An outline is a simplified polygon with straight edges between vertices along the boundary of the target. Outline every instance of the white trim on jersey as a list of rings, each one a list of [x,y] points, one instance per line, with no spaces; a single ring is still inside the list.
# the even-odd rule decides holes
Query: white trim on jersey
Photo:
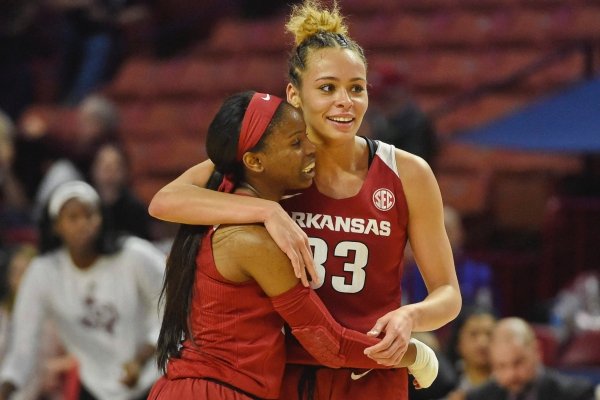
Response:
[[[397,168],[395,151],[396,149],[394,146],[380,141],[378,141],[378,146],[376,154],[399,178],[399,173]]]

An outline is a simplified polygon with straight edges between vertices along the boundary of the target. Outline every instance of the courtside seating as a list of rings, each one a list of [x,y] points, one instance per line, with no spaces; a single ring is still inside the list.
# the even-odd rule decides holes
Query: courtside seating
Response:
[[[543,363],[547,366],[555,366],[557,362],[557,358],[559,353],[560,343],[558,336],[554,328],[548,325],[542,324],[531,324],[539,344]]]
[[[600,331],[589,330],[577,333],[573,337],[566,345],[557,363],[562,367],[570,368],[577,367],[600,367]]]

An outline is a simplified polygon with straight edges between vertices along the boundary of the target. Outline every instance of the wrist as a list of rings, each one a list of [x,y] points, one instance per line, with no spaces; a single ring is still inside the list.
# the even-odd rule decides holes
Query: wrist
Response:
[[[286,213],[283,209],[280,204],[274,201],[264,199],[260,199],[262,204],[260,208],[259,217],[260,221],[264,224],[268,223],[271,220],[277,215],[281,213]]]
[[[417,339],[411,338],[410,343],[414,345],[416,350],[416,356],[414,361],[408,368],[409,373],[413,375],[421,388],[429,387],[433,382],[437,376],[439,368],[439,363],[437,357],[432,349]]]

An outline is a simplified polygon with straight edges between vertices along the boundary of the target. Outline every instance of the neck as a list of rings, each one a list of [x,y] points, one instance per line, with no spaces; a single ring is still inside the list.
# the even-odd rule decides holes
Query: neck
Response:
[[[79,250],[69,249],[69,253],[72,261],[74,265],[80,269],[86,269],[90,267],[94,263],[98,257],[98,253],[92,249],[85,249]]]
[[[243,192],[251,195],[255,197],[278,202],[283,196],[283,192],[277,190],[269,189],[265,186],[259,185],[255,182],[251,183],[247,182],[241,182],[238,186],[237,191]]]
[[[465,374],[470,382],[475,385],[480,385],[478,384],[485,382],[489,378],[490,372],[489,368],[485,368],[473,366],[465,366],[465,371],[464,369]]]
[[[353,141],[347,141],[343,143],[319,145],[317,149],[317,158],[315,182],[320,192],[334,198],[345,198],[356,195],[360,189],[368,172],[368,149],[364,139],[355,137]]]

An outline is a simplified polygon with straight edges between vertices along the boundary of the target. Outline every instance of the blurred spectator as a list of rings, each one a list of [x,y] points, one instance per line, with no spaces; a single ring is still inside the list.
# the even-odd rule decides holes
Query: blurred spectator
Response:
[[[527,322],[518,318],[506,318],[499,321],[493,331],[490,346],[490,357],[492,368],[492,380],[480,387],[467,394],[467,400],[594,400],[594,388],[591,383],[581,379],[562,374],[544,367],[541,361],[540,348],[533,330]]]
[[[150,218],[146,208],[130,189],[128,182],[128,163],[124,151],[116,144],[104,144],[99,149],[95,156],[92,166],[91,176],[93,185],[100,195],[105,222],[109,230],[120,233],[126,233],[148,239],[149,235],[149,224]]]
[[[72,180],[89,179],[92,160],[98,149],[103,143],[114,142],[118,139],[119,114],[116,105],[109,99],[100,95],[94,94],[85,98],[77,109],[77,117],[73,123],[77,125],[74,130],[77,134],[73,137],[65,137],[51,130],[58,128],[50,123],[54,115],[48,115],[48,111],[32,109],[22,117],[20,125],[19,164],[21,175],[30,177],[29,186],[33,190],[34,206],[34,217],[39,218],[43,206],[54,188],[60,184]]]
[[[74,142],[69,158],[73,159],[79,170],[82,171],[86,178],[90,179],[90,169],[93,158],[100,146],[105,143],[118,141],[118,132],[120,121],[119,111],[117,105],[111,100],[101,95],[95,94],[85,98],[78,108],[77,114],[78,130],[78,140]]]
[[[369,90],[370,102],[366,118],[371,133],[371,137],[393,145],[398,148],[419,156],[426,160],[432,166],[438,147],[437,138],[433,123],[414,101],[407,90],[405,79],[399,72],[389,68],[380,68],[371,70],[369,78],[370,86]]]
[[[0,243],[5,232],[12,228],[31,224],[29,202],[25,193],[23,186],[15,174],[14,167],[15,149],[14,142],[15,128],[9,116],[0,111],[0,219],[2,222],[0,229]]]
[[[584,331],[600,331],[600,273],[595,271],[587,271],[579,274],[571,284],[559,292],[551,308],[550,317],[550,323],[556,330],[559,339],[563,344],[573,336]]]
[[[64,16],[64,29],[62,42],[63,48],[61,72],[61,77],[63,92],[61,97],[68,105],[76,105],[89,94],[110,78],[116,69],[121,55],[121,40],[119,26],[122,21],[145,16],[145,9],[141,4],[132,0],[49,0],[50,4]]]
[[[458,318],[452,323],[453,329],[448,346],[448,357],[455,367],[458,375],[455,389],[446,396],[446,400],[464,400],[467,392],[487,382],[491,375],[491,366],[489,356],[489,348],[492,331],[496,321],[496,317],[489,309],[477,306],[463,308]]]
[[[498,309],[498,299],[494,289],[492,269],[488,265],[475,261],[466,255],[463,248],[464,238],[464,230],[460,215],[455,209],[445,205],[444,210],[444,223],[453,252],[456,271],[461,291],[464,306],[478,305],[492,309]],[[412,252],[407,247],[405,266],[402,282],[405,301],[409,303],[419,302],[427,296],[427,289],[418,270],[418,266],[412,256]]]
[[[62,375],[66,369],[55,367],[60,359],[65,366],[65,359],[68,363],[69,358],[65,355],[55,330],[51,324],[44,324],[39,349],[41,362],[38,363],[35,370],[29,378],[26,386],[12,398],[20,400],[34,400],[42,398],[46,400],[62,400]],[[6,271],[6,292],[0,300],[0,360],[4,359],[10,339],[11,329],[11,319],[15,297],[22,278],[32,260],[37,254],[37,250],[31,245],[22,245],[13,249]]]
[[[42,323],[47,317],[55,322],[58,333],[68,352],[77,359],[81,384],[81,399],[145,399],[152,384],[158,376],[158,370],[153,356],[160,326],[158,302],[164,268],[164,255],[146,241],[133,237],[121,239],[103,230],[99,195],[91,186],[81,181],[64,183],[53,192],[40,225],[41,238],[40,247],[41,255],[34,259],[24,276],[17,293],[13,316],[13,328],[8,354],[4,359],[0,373],[0,400],[7,400],[16,388],[24,387],[38,357],[37,349],[42,338],[41,329]]]
[[[33,96],[32,74],[29,66],[30,48],[29,37],[30,29],[34,21],[39,2],[35,0],[21,0],[17,1],[0,1],[0,61],[0,108],[6,111],[10,117],[16,119],[27,105],[31,103]]]

